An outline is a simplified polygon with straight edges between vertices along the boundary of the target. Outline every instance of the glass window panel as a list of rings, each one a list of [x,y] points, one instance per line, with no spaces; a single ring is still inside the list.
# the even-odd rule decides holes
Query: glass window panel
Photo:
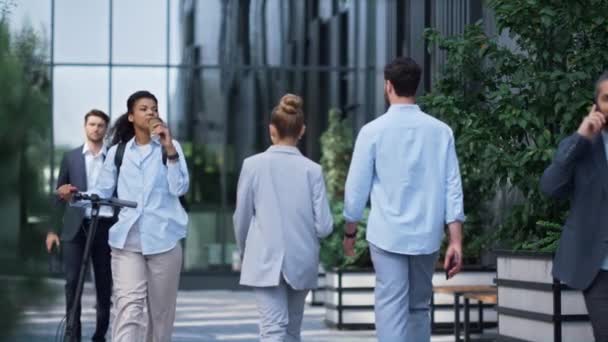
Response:
[[[122,0],[113,2],[113,63],[148,64],[167,64],[166,54],[167,22],[167,0]]]
[[[84,115],[93,108],[108,112],[108,67],[55,67],[53,90],[53,120],[54,144],[56,149],[66,149],[76,147],[84,142]],[[61,154],[55,158],[60,162]]]
[[[282,41],[283,37],[282,33],[283,29],[282,22],[284,25],[286,21],[285,19],[281,20],[282,14],[282,0],[269,0],[266,4],[266,9],[265,18],[266,26],[265,30],[266,34],[265,41],[266,39],[266,56],[267,64],[272,65],[280,65],[283,57],[283,46]]]
[[[227,195],[235,186],[235,170],[231,151],[235,150],[226,140],[226,126],[231,119],[227,118],[228,94],[237,94],[235,90],[222,88],[222,75],[219,69],[210,68],[192,70],[188,69],[172,68],[170,79],[171,108],[176,108],[171,112],[172,122],[176,123],[175,134],[180,136],[180,142],[185,146],[189,146],[188,161],[191,177],[189,199],[191,205],[189,234],[186,239],[184,266],[185,270],[204,269],[229,269],[235,245],[230,222],[233,209]]]
[[[209,0],[204,2],[204,9],[199,7],[196,11],[196,16],[194,20],[194,32],[193,43],[200,48],[200,55],[199,60],[200,64],[213,65],[219,64],[219,51],[221,50],[220,41],[222,23],[229,19],[222,14],[222,1],[218,0]],[[184,53],[192,53],[192,51],[187,49],[193,46],[188,44]],[[203,7],[200,1],[195,3],[195,6]],[[224,44],[230,41],[230,39],[224,39]],[[232,25],[232,29],[237,26],[232,21]],[[187,60],[188,56],[183,56]],[[233,17],[238,18],[238,16]]]
[[[55,0],[55,33],[54,44],[55,62],[59,63],[63,62],[78,63],[109,63],[109,5],[108,0]]]
[[[184,261],[184,271],[212,269],[222,265],[222,245],[220,241],[218,228],[219,212],[217,209],[209,208],[198,210],[189,213],[189,226],[187,236],[185,240]]]
[[[168,108],[167,116],[174,137],[180,141],[185,139],[186,126],[188,123],[185,117],[185,101],[187,98],[187,86],[183,79],[190,70],[181,68],[170,68],[169,71],[168,90],[169,96],[167,104]]]
[[[169,62],[174,65],[182,63],[182,55],[183,43],[185,40],[184,34],[185,34],[188,23],[186,15],[187,11],[183,1],[170,1],[170,48],[169,52],[170,58]]]
[[[135,92],[141,90],[146,90],[154,94],[158,101],[159,115],[163,120],[167,121],[167,92],[166,75],[167,69],[159,67],[114,67],[112,71],[112,120],[114,120],[127,111],[126,102],[129,96]]]
[[[51,16],[51,4],[50,0],[21,0],[16,2],[8,2],[9,17],[9,23],[11,31],[14,33],[20,32],[25,27],[31,27],[43,43],[43,52],[47,61],[50,60],[50,46],[51,30],[50,26]]]
[[[323,19],[330,19],[334,14],[334,3],[336,3],[332,0],[320,0],[318,5],[319,11],[319,17]]]
[[[221,176],[225,139],[224,125],[225,121],[225,98],[220,85],[220,72],[216,69],[173,69],[172,74],[175,81],[172,85],[171,107],[176,109],[172,114],[171,121],[175,136],[184,144],[190,146],[188,160],[191,173],[198,177],[191,179],[190,194],[192,202],[207,206],[220,206],[222,197]]]

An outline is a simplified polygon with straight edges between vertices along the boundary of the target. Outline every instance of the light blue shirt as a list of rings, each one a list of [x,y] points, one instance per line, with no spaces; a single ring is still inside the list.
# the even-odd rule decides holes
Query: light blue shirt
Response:
[[[133,138],[126,145],[118,181],[117,194],[119,199],[137,202],[137,208],[121,208],[118,220],[109,230],[109,245],[114,248],[123,249],[130,229],[137,223],[139,228],[142,255],[148,255],[162,253],[170,250],[176,246],[177,242],[185,237],[188,220],[187,214],[179,201],[179,197],[188,191],[189,183],[188,171],[181,145],[176,141],[172,142],[180,156],[177,163],[167,162],[166,167],[162,161],[162,148],[159,142],[152,140],[149,148],[143,154],[138,149]],[[108,153],[95,185],[88,193],[94,193],[103,198],[112,197],[116,184],[117,169],[114,163],[117,145],[109,149]],[[82,206],[82,202],[73,205]]]
[[[608,161],[608,132],[605,131],[607,130],[602,130],[602,136],[604,144],[605,154],[606,152],[607,163]],[[601,267],[602,270],[608,270],[608,255],[606,255],[606,256],[603,263]]]
[[[452,130],[445,124],[421,111],[417,105],[391,105],[386,114],[367,124],[361,129],[357,138],[346,183],[344,217],[349,222],[360,221],[371,191],[371,208],[367,225],[367,240],[379,248],[394,253],[415,255],[435,253],[439,249],[444,233],[444,225],[457,221],[464,222],[463,197],[460,174]]]

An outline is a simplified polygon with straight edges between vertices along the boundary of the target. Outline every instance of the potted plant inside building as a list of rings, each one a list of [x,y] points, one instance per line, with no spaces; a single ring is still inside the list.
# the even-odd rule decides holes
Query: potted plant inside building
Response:
[[[496,250],[498,300],[498,331],[500,339],[523,341],[591,341],[593,337],[581,292],[573,290],[551,276],[553,255],[568,208],[567,204],[549,200],[540,193],[539,182],[541,175],[552,159],[559,141],[576,131],[593,98],[594,82],[605,66],[601,45],[595,42],[608,40],[604,17],[580,4],[564,8],[552,3],[531,1],[494,0],[490,2],[501,36],[488,38],[481,25],[469,26],[461,36],[442,37],[440,32],[428,30],[426,34],[432,54],[443,49],[447,58],[440,77],[434,82],[431,93],[421,99],[427,112],[437,115],[454,129],[462,172],[465,197],[465,210],[468,214],[487,215],[486,247]],[[524,18],[521,11],[530,14]],[[607,11],[608,4],[601,3]]]

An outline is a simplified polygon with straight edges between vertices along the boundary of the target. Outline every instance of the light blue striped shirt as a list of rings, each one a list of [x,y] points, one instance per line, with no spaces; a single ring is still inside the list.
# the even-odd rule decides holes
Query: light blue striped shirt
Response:
[[[177,242],[185,237],[188,220],[187,214],[179,201],[179,197],[188,191],[189,183],[188,171],[183,152],[179,142],[172,142],[180,156],[178,163],[167,162],[166,167],[162,161],[162,147],[158,141],[151,140],[149,149],[143,154],[138,150],[134,139],[131,139],[126,145],[118,181],[117,195],[119,199],[137,202],[137,208],[121,208],[118,220],[109,230],[109,246],[120,249],[124,248],[128,233],[136,222],[139,227],[141,250],[144,255],[148,255],[162,253],[170,250],[176,246]],[[109,149],[102,169],[95,185],[88,193],[94,193],[103,198],[108,198],[113,195],[116,184],[116,174],[117,170],[114,163],[117,145]],[[85,203],[75,203],[74,205],[81,206]]]
[[[357,138],[346,183],[344,217],[348,222],[360,221],[371,191],[371,208],[367,225],[367,240],[381,249],[395,253],[415,255],[435,253],[439,249],[444,233],[444,224],[456,221],[464,222],[463,197],[460,174],[452,130],[445,124],[421,111],[417,105],[398,104],[390,106],[387,113],[367,124],[361,129]]]
[[[606,155],[607,163],[608,161],[608,132],[605,131],[607,130],[602,130],[602,136],[604,144],[604,147]],[[603,263],[601,267],[602,270],[608,270],[608,255],[606,255],[606,256]]]

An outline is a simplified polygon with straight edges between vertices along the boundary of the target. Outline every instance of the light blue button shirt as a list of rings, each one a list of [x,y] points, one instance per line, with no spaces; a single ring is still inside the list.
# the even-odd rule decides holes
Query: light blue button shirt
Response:
[[[608,163],[608,133],[604,130],[602,130],[602,137],[604,142],[604,146],[607,160]],[[606,256],[603,263],[601,267],[602,270],[608,270],[608,255],[606,255]]]
[[[126,145],[118,181],[117,194],[119,199],[137,202],[137,208],[121,208],[117,223],[110,228],[109,235],[109,245],[114,248],[123,249],[130,229],[137,221],[140,230],[141,250],[144,255],[163,253],[174,248],[179,240],[185,238],[188,219],[187,214],[179,201],[179,197],[188,191],[189,183],[188,171],[181,145],[176,141],[172,142],[180,156],[178,163],[167,162],[166,167],[162,161],[162,146],[154,140],[150,141],[151,147],[143,154],[139,152],[133,138]],[[109,149],[105,162],[95,185],[88,193],[94,193],[103,198],[108,198],[113,195],[116,184],[116,174],[117,170],[114,163],[117,145]],[[84,203],[75,203],[74,205],[82,206]]]
[[[361,129],[357,138],[346,183],[344,217],[348,222],[360,221],[371,191],[371,209],[367,225],[367,240],[381,249],[395,253],[415,255],[435,253],[439,249],[444,232],[444,224],[456,221],[464,222],[463,197],[460,173],[451,129],[445,124],[421,111],[417,105],[391,105],[386,114],[367,124]]]

